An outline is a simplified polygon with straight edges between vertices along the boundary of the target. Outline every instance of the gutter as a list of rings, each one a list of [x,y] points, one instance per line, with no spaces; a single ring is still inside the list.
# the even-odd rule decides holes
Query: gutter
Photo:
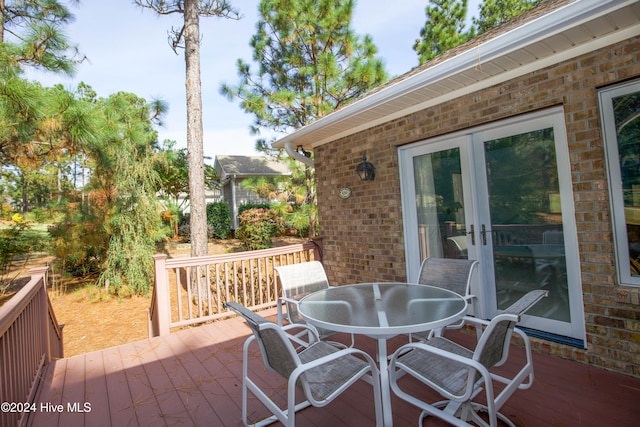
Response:
[[[301,162],[307,165],[307,166],[314,167],[314,161],[310,158],[300,153],[293,148],[294,140],[289,140],[284,142],[284,148],[288,155],[296,160]]]

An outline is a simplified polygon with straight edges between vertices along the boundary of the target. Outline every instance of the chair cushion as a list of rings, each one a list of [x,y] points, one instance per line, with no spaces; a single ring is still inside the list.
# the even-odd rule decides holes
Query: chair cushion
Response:
[[[351,380],[356,373],[369,368],[369,364],[362,360],[349,354],[345,355],[323,365],[307,370],[302,376],[303,380],[309,388],[314,398],[318,400],[324,400],[346,383]],[[303,364],[316,360],[324,356],[340,351],[341,350],[324,341],[314,343],[299,354],[300,359]]]
[[[436,355],[419,348],[415,348],[398,358],[397,362],[397,366],[407,371],[422,381],[430,382],[444,389],[454,395],[462,395],[467,385],[468,376],[470,371],[469,367],[454,361],[448,358]],[[441,337],[434,337],[425,344],[469,358],[473,357],[473,352],[453,342]]]

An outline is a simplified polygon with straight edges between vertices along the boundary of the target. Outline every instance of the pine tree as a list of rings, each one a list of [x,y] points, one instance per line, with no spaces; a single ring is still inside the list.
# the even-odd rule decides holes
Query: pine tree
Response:
[[[198,256],[207,255],[208,245],[206,214],[205,179],[201,86],[200,59],[200,44],[199,21],[200,16],[209,16],[231,18],[240,18],[238,13],[227,0],[134,0],[138,6],[151,9],[161,15],[174,14],[182,14],[184,23],[181,28],[172,30],[171,37],[172,49],[184,48],[186,69],[187,135],[187,144],[189,171],[190,215],[191,245],[191,256]]]
[[[287,132],[307,124],[352,101],[370,89],[384,82],[387,78],[382,61],[375,57],[377,49],[368,35],[361,38],[355,35],[350,27],[354,2],[349,0],[261,0],[259,7],[260,17],[257,26],[257,32],[250,40],[254,60],[259,65],[256,70],[243,60],[238,60],[238,72],[241,82],[236,86],[224,84],[221,91],[231,99],[236,98],[241,99],[241,106],[245,111],[254,115],[254,130],[267,129],[278,132]]]
[[[100,283],[110,290],[126,294],[130,293],[145,294],[151,285],[155,244],[159,239],[161,227],[158,212],[158,199],[156,195],[160,182],[154,167],[156,133],[152,128],[150,117],[152,116],[151,107],[142,99],[130,93],[118,93],[99,101],[106,117],[104,139],[96,143],[92,150],[96,160],[92,184],[101,187],[105,195],[103,209],[105,211],[104,226],[107,233],[108,246],[106,257],[105,268],[100,278]]]
[[[490,29],[502,24],[514,17],[519,15],[541,3],[542,0],[484,0],[479,7],[479,18],[473,18],[473,22],[477,29],[478,34],[483,33]]]
[[[420,32],[421,38],[416,40],[413,48],[418,53],[420,64],[424,63],[438,55],[459,45],[465,42],[475,35],[473,29],[469,32],[465,32],[465,20],[467,13],[467,0],[430,0],[430,5],[427,6],[425,11],[427,19],[424,26]]]
[[[265,130],[276,133],[288,132],[310,123],[338,108],[353,101],[366,92],[384,82],[387,77],[382,61],[376,57],[377,50],[370,36],[358,37],[350,27],[354,4],[353,0],[261,0],[259,7],[259,18],[256,34],[249,40],[257,66],[254,70],[247,62],[239,59],[237,65],[240,82],[236,85],[224,84],[220,91],[231,99],[239,98],[241,107],[255,118],[252,128],[255,133]],[[308,183],[306,200],[315,205],[315,191],[313,171],[309,169],[304,174]],[[256,143],[259,151],[270,151],[266,140],[261,139]],[[310,218],[310,229],[315,231],[315,218]]]
[[[58,0],[40,0],[20,1],[0,0],[0,41],[3,49],[7,49],[16,62],[20,64],[68,74],[73,74],[75,66],[79,59],[79,53],[76,47],[69,44],[63,31],[63,27],[73,21],[74,17],[64,5]]]

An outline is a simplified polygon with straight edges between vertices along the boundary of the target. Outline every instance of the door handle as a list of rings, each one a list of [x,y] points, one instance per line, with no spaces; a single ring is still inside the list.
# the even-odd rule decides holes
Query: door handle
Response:
[[[469,231],[465,234],[469,234],[471,237],[471,241],[473,246],[475,246],[475,239],[474,224],[470,225],[470,231]]]
[[[482,224],[481,229],[482,243],[485,247],[487,244],[486,234],[491,232],[491,230],[486,230],[485,224]]]

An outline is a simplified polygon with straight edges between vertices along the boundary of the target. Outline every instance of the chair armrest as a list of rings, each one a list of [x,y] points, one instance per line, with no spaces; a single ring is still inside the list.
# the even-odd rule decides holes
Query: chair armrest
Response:
[[[307,347],[311,345],[316,342],[320,341],[319,334],[317,330],[313,325],[307,324],[288,324],[290,325],[282,326],[282,329],[289,340],[295,344],[299,345],[303,347]],[[301,338],[308,335],[309,339],[307,341]]]
[[[313,325],[307,324],[289,324],[282,327],[282,330],[290,334],[288,331],[294,330],[299,329],[297,330],[301,330],[303,329],[317,336],[317,330]]]
[[[465,324],[470,324],[474,326],[486,327],[491,322],[488,320],[482,319],[477,317],[466,315],[462,319]]]
[[[277,313],[278,325],[282,327],[284,319],[289,317],[288,310],[284,313],[282,307],[289,303],[295,304],[297,306],[299,303],[299,301],[286,297],[279,297],[277,300]]]
[[[399,357],[412,350],[421,350],[450,360],[471,369],[468,375],[475,375],[472,370],[474,370],[481,374],[485,381],[485,386],[488,382],[488,388],[491,388],[490,392],[493,393],[491,385],[491,375],[484,365],[477,361],[467,357],[420,342],[412,342],[404,345],[397,349],[391,357],[389,364],[389,368],[391,385],[394,390],[399,390],[397,383],[397,362]],[[449,399],[464,400],[471,398],[474,394],[474,384],[477,382],[472,379],[467,381],[467,384],[462,394],[458,395],[453,394],[443,387],[430,381],[426,382],[433,385],[441,394]],[[412,374],[412,377],[416,375],[421,376],[418,374]]]
[[[348,347],[343,349],[338,349],[338,351],[303,364],[300,366],[302,367],[301,372],[305,371],[314,367],[322,365],[328,362],[345,356],[349,354],[359,355],[376,371],[378,371],[377,365],[374,359],[370,355],[363,351],[352,347]]]
[[[380,387],[379,380],[380,372],[374,359],[366,353],[360,350],[351,347],[344,349],[338,350],[329,354],[299,365],[293,370],[289,378],[288,385],[288,391],[289,399],[294,399],[298,381],[301,375],[314,368],[317,368],[341,358],[348,357],[363,359],[364,365],[356,372],[342,379],[343,383],[339,389],[319,400],[314,397],[312,393],[305,393],[308,400],[315,406],[324,406],[351,384],[361,378],[369,372],[371,373],[371,382],[374,388],[374,395],[376,399],[380,399]],[[313,345],[326,345],[334,347],[324,341]],[[353,360],[346,360],[345,363],[352,367]]]

